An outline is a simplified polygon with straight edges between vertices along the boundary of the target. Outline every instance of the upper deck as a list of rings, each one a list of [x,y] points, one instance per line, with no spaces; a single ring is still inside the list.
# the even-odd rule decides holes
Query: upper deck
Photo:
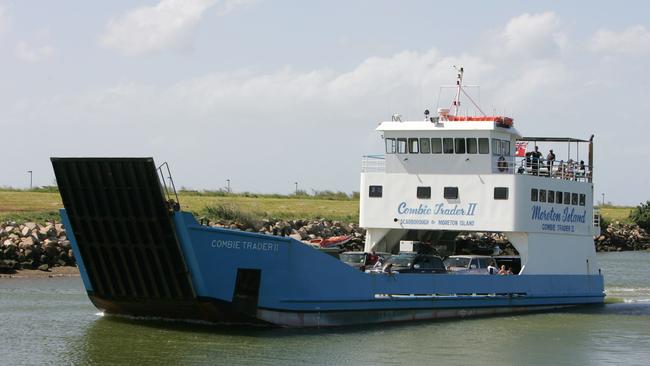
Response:
[[[411,174],[517,174],[578,181],[583,182],[590,182],[593,176],[591,164],[580,161],[577,146],[571,155],[571,144],[589,143],[589,161],[591,161],[591,140],[568,138],[523,137],[513,126],[505,127],[493,121],[444,121],[431,119],[426,121],[383,121],[376,130],[381,132],[385,143],[385,155],[364,156],[362,160],[362,172],[384,172],[390,174],[402,173]],[[566,160],[544,155],[530,151],[526,154],[526,146],[529,142],[551,144],[568,144]]]

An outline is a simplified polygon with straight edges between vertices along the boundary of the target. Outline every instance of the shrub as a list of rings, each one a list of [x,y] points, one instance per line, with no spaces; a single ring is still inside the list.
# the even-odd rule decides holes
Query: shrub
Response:
[[[646,201],[646,203],[642,203],[635,208],[630,214],[630,219],[640,227],[646,230],[646,231],[650,230],[650,201]]]
[[[228,205],[222,204],[216,204],[218,205],[208,206],[205,209],[205,216],[212,220],[216,220],[237,221],[247,226],[252,227],[256,226],[258,220],[254,214],[244,212],[237,207],[236,205],[232,204]]]

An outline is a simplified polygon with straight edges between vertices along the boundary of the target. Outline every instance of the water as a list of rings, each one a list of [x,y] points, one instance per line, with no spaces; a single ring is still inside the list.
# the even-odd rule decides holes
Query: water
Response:
[[[606,285],[610,304],[603,306],[548,313],[489,318],[429,322],[417,324],[372,326],[323,330],[305,330],[229,328],[161,321],[126,319],[101,315],[88,301],[79,278],[31,279],[0,279],[0,365],[82,364],[161,364],[212,365],[216,364],[289,365],[306,364],[353,365],[465,365],[469,364],[492,365],[530,364],[535,365],[609,365],[613,364],[648,365],[650,357],[650,252],[602,253],[599,257],[606,279]]]

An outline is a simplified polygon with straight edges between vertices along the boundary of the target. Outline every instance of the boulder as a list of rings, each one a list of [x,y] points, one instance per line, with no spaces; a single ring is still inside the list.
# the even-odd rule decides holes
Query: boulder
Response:
[[[38,270],[44,271],[48,271],[49,269],[49,265],[47,264],[43,264],[39,266],[38,265]]]
[[[36,243],[36,242],[32,236],[27,236],[29,237],[22,238],[20,242],[19,247],[21,249],[31,249]]]

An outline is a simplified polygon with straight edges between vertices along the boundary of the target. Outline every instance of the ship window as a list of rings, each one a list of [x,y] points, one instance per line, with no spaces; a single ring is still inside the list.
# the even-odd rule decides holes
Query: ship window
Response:
[[[506,140],[502,140],[501,143],[501,148],[502,152],[501,155],[508,156],[510,156],[510,141]]]
[[[579,199],[579,205],[581,206],[585,206],[586,202],[586,195],[584,194],[580,194]]]
[[[564,196],[563,203],[566,204],[570,204],[571,193],[568,192],[564,192]]]
[[[477,142],[476,138],[467,138],[466,141],[467,153],[470,154],[476,154],[478,149]]]
[[[508,194],[509,192],[508,187],[495,187],[494,190],[494,199],[497,200],[507,200],[508,198]]]
[[[391,154],[396,153],[396,143],[395,138],[386,138],[385,140],[386,148],[386,152],[387,154]]]
[[[479,149],[479,153],[482,154],[489,154],[489,139],[487,138],[479,138],[478,141]]]
[[[546,202],[546,190],[540,189],[539,192],[539,202]]]
[[[417,187],[417,191],[416,194],[417,198],[423,199],[427,199],[431,198],[431,187]]]
[[[576,193],[572,193],[571,196],[571,204],[574,205],[578,205],[578,194]]]
[[[441,154],[443,150],[442,147],[441,139],[439,138],[432,138],[431,141],[431,152],[434,154]]]
[[[397,141],[397,153],[401,154],[405,154],[407,151],[407,139],[405,138],[398,138]]]
[[[455,138],[455,153],[458,154],[464,154],[466,149],[465,148],[465,139],[463,138]]]
[[[501,140],[496,139],[492,139],[492,149],[493,155],[499,155],[501,151]]]
[[[409,149],[409,153],[414,154],[420,153],[419,152],[419,139],[417,138],[409,138],[408,141]]]
[[[383,186],[379,185],[370,185],[369,188],[369,197],[382,197],[383,190]]]
[[[563,192],[559,191],[556,191],[556,196],[555,203],[562,204],[562,202]]]
[[[430,139],[428,138],[421,138],[420,141],[420,153],[427,154],[428,154],[431,152],[430,145]]]
[[[550,203],[554,203],[555,193],[554,191],[550,190],[549,189],[547,196],[547,202]]]
[[[453,138],[443,138],[443,152],[446,154],[453,154],[454,152],[454,147]]]
[[[538,189],[531,189],[531,201],[535,201],[534,202],[538,201]]]
[[[458,187],[444,187],[443,196],[446,199],[458,199],[459,194],[458,189]]]

